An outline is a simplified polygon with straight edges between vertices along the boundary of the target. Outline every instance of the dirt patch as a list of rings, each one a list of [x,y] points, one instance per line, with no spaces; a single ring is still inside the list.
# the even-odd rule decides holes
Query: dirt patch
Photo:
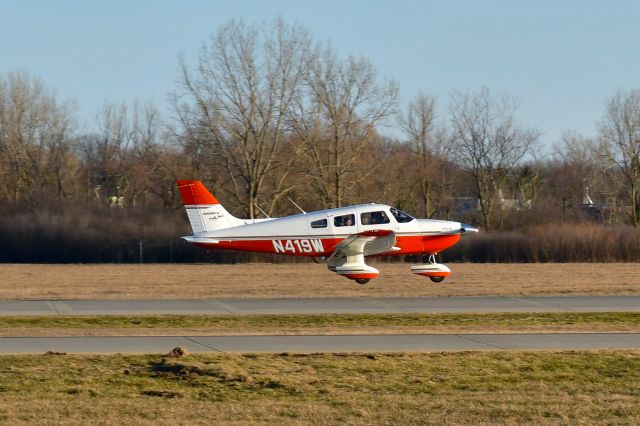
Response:
[[[188,355],[188,351],[185,349],[181,347],[175,347],[175,348],[170,351],[170,352],[166,354],[166,357],[171,358],[178,358],[183,357]]]
[[[295,297],[417,297],[490,295],[599,294],[640,294],[640,263],[582,264],[448,264],[454,273],[441,284],[434,284],[426,278],[410,274],[410,264],[386,263],[374,263],[381,272],[380,277],[365,285],[359,285],[327,270],[325,266],[313,264],[275,265],[269,264],[205,265],[70,265],[10,264],[0,265],[0,299],[117,299],[172,298],[254,298]]]

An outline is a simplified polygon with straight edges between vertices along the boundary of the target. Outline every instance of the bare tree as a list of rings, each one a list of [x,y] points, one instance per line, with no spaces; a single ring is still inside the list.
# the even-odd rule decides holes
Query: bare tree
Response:
[[[472,179],[479,199],[480,211],[485,229],[490,230],[493,225],[492,220],[498,195],[503,189],[509,173],[513,168],[527,153],[538,139],[539,135],[537,131],[523,128],[516,123],[515,114],[517,107],[515,100],[505,97],[497,98],[491,95],[487,88],[482,88],[478,93],[454,93],[451,97],[451,114],[455,145],[455,159],[468,170]]]
[[[42,200],[44,198],[65,198],[68,194],[68,186],[74,172],[70,166],[70,142],[73,132],[72,108],[70,104],[58,102],[55,96],[40,80],[30,78],[26,73],[9,73],[6,78],[0,80],[0,177],[5,198],[14,202]]]
[[[554,145],[552,156],[546,164],[546,171],[547,189],[546,194],[549,198],[549,203],[560,208],[563,222],[572,216],[576,218],[580,216],[578,208],[583,199],[585,186],[596,187],[603,187],[603,172],[602,165],[596,154],[596,146],[594,140],[583,136],[573,131],[567,131],[562,134],[560,141]]]
[[[362,157],[368,157],[372,141],[378,137],[376,127],[394,111],[398,90],[394,82],[378,83],[375,68],[367,59],[351,56],[341,61],[333,50],[326,48],[316,53],[306,78],[307,97],[300,99],[291,120],[294,128],[304,145],[306,164],[306,173],[313,187],[318,191],[321,204],[325,207],[338,207],[343,205],[347,193],[375,170],[370,167],[366,170],[357,166]]]
[[[229,193],[233,195],[249,217],[255,217],[257,197],[264,196],[266,178],[272,177],[273,187],[269,188],[272,208],[276,200],[292,188],[287,178],[297,152],[282,152],[292,147],[283,143],[286,137],[286,116],[299,91],[309,58],[310,38],[306,30],[278,19],[270,26],[248,25],[241,21],[232,21],[222,27],[202,48],[197,65],[193,71],[189,69],[184,60],[180,61],[181,71],[180,76],[181,92],[174,96],[173,103],[180,125],[183,143],[197,161],[207,157],[225,168],[230,180]]]
[[[450,149],[449,138],[444,129],[435,129],[435,100],[431,97],[419,93],[414,100],[409,103],[406,112],[399,115],[398,120],[401,128],[407,136],[412,148],[412,155],[407,165],[410,172],[409,176],[417,186],[422,207],[422,217],[433,217],[438,210],[445,194],[447,157]]]
[[[631,207],[631,220],[634,227],[640,225],[640,90],[624,91],[620,90],[608,101],[605,114],[600,126],[601,146],[601,152],[607,160],[618,168],[624,177],[626,189],[630,199]]]
[[[170,175],[158,180],[158,173],[167,174],[166,163],[161,156],[166,147],[161,141],[161,120],[158,110],[150,101],[143,103],[134,100],[131,104],[123,103],[106,103],[96,116],[97,133],[84,135],[77,143],[77,152],[81,160],[87,184],[86,190],[91,199],[97,196],[102,201],[115,197],[128,205],[134,205],[138,203],[146,203],[157,195],[164,199],[168,184],[173,188],[174,182]]]
[[[120,197],[126,181],[126,162],[127,152],[130,147],[130,122],[128,106],[124,103],[119,104],[113,103],[105,103],[97,114],[95,120],[97,132],[84,135],[78,142],[78,148],[84,168],[87,185],[86,190],[90,198],[96,195],[101,202],[106,202],[108,197]]]

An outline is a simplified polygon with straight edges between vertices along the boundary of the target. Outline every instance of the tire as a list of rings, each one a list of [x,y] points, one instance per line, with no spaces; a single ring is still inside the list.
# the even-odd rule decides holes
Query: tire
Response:
[[[444,281],[445,277],[443,276],[429,276],[430,280],[435,283],[440,283]]]
[[[359,284],[364,285],[362,284],[366,284],[371,280],[368,278],[356,278],[355,281]]]

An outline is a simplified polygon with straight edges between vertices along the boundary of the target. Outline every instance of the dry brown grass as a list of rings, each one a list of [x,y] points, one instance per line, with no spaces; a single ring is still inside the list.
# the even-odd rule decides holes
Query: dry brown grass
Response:
[[[605,333],[620,333],[624,332],[635,333],[640,332],[640,328],[625,325],[621,326],[609,325],[578,325],[576,326],[567,326],[545,327],[540,326],[526,327],[473,327],[439,326],[426,329],[422,327],[401,327],[397,328],[389,327],[350,327],[290,329],[262,329],[258,331],[250,329],[231,330],[227,329],[222,330],[207,328],[199,328],[121,329],[115,328],[93,329],[70,329],[66,328],[52,329],[36,328],[30,329],[0,328],[0,337],[73,337],[96,336],[196,336],[211,335],[220,336],[291,335],[368,335],[372,334],[381,335],[406,334],[485,334],[489,333],[502,334],[545,333],[592,333],[596,332]]]
[[[409,273],[410,264],[386,263],[373,264],[381,271],[380,277],[362,286],[330,272],[322,265],[308,264],[165,265],[158,264],[144,265],[70,265],[6,264],[0,265],[0,299],[129,299],[160,298],[223,298],[328,297],[455,296],[488,295],[601,294],[640,294],[640,264],[628,263],[587,264],[583,263],[561,264],[450,264],[453,274],[443,284],[433,284],[428,279]]]
[[[0,356],[0,420],[8,424],[219,424],[241,425],[264,424],[306,425],[385,424],[636,424],[640,414],[640,395],[637,384],[640,379],[640,359],[638,351],[598,351],[594,352],[547,352],[388,354],[237,355],[223,354],[191,355],[177,359],[163,359],[159,356]]]

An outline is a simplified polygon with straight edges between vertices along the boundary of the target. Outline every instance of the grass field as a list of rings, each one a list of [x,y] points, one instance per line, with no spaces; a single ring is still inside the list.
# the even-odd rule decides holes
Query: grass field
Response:
[[[640,351],[534,352],[488,352],[381,354],[198,354],[175,358],[156,355],[81,356],[64,354],[0,356],[0,424],[122,424],[329,425],[408,424],[635,424],[640,417]],[[586,294],[640,294],[640,264],[452,264],[453,276],[440,285],[409,273],[409,264],[380,264],[381,278],[363,287],[327,271],[323,265],[0,265],[0,299],[125,299],[162,298],[409,296]],[[640,331],[640,313],[493,313],[489,314],[403,314],[188,316],[98,316],[0,317],[0,336],[259,334],[404,333]]]
[[[454,274],[441,284],[435,284],[427,279],[410,273],[410,264],[390,263],[373,264],[381,271],[380,277],[365,285],[358,285],[327,270],[324,265],[310,264],[162,265],[78,265],[0,264],[0,299],[123,299],[162,298],[197,298],[348,297],[501,295],[585,294],[640,294],[640,264],[632,263],[575,264],[449,264]]]
[[[523,333],[532,332],[640,332],[640,313],[491,313],[487,314],[347,314],[301,315],[184,316],[174,315],[150,316],[48,316],[16,317],[0,316],[0,336],[99,336],[132,335],[148,336],[153,335],[240,335],[281,334],[366,334],[433,333]]]
[[[631,351],[603,352],[533,352],[404,354],[218,355],[189,355],[178,359],[155,356],[72,356],[68,355],[0,356],[0,421],[12,425],[41,423],[106,424],[283,424],[287,425],[400,424],[636,424],[640,416],[640,353]]]

